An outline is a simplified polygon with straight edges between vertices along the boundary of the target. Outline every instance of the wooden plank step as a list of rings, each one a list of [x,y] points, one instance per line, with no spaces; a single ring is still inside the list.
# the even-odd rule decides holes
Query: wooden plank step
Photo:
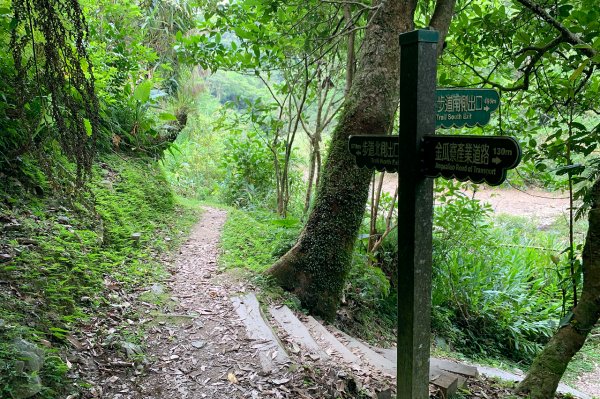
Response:
[[[269,312],[276,321],[285,331],[293,341],[305,349],[314,356],[318,356],[322,360],[328,360],[329,356],[321,348],[313,338],[307,327],[299,320],[287,306],[283,305],[278,307],[274,306],[269,306]]]
[[[387,359],[394,363],[397,363],[397,350],[394,346],[394,348],[382,348],[376,347],[369,345],[370,348]]]
[[[478,371],[476,367],[459,363],[455,361],[444,359],[434,358],[430,358],[430,368],[435,368],[449,372],[466,377],[474,377],[478,375]]]
[[[259,342],[252,345],[257,351],[262,370],[266,374],[270,373],[280,368],[284,365],[289,362],[289,358],[282,345],[270,327],[266,323],[261,311],[257,298],[252,292],[244,296],[230,298],[236,312],[245,325],[248,338]]]
[[[305,323],[311,334],[327,353],[331,351],[339,355],[343,361],[350,365],[357,364],[361,364],[360,359],[347,348],[332,334],[319,322],[311,316],[308,316]]]
[[[393,362],[373,350],[366,345],[354,338],[341,331],[335,331],[340,334],[346,342],[345,345],[351,350],[360,353],[361,358],[374,367],[382,371],[395,376],[397,367],[395,362]]]

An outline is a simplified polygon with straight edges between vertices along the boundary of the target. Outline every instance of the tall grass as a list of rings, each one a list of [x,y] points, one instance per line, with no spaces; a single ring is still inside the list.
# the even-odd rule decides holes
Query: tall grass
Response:
[[[536,226],[524,218],[508,217],[493,217],[489,210],[479,202],[460,195],[451,201],[443,201],[435,213],[433,288],[433,328],[436,334],[446,337],[457,349],[470,355],[501,356],[518,360],[530,360],[551,335],[559,320],[562,301],[556,273],[557,265],[551,260],[563,250],[565,242],[560,235],[537,230]]]

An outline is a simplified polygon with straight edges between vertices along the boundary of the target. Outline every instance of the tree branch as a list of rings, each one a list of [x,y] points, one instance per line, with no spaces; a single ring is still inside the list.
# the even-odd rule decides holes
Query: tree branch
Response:
[[[576,35],[549,14],[544,8],[530,0],[515,0],[528,9],[543,20],[560,32],[565,41],[573,45],[588,45]],[[597,55],[597,51],[591,47],[581,47],[580,50],[586,55],[591,58]]]
[[[456,55],[455,52],[451,54],[466,66],[479,78],[485,83],[506,92],[512,92],[522,90],[528,90],[530,82],[530,77],[534,70],[534,68],[537,63],[543,56],[547,52],[565,41],[564,37],[561,35],[551,41],[542,47],[536,48],[528,48],[536,52],[531,58],[523,71],[522,82],[519,84],[511,86],[505,86],[491,80],[489,76],[487,77],[483,76],[479,71]]]

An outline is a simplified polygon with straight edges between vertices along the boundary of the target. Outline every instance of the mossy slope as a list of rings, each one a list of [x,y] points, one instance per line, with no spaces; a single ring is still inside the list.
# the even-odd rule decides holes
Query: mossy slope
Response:
[[[0,196],[0,253],[2,257],[0,265],[0,398],[25,397],[18,391],[32,384],[42,389],[35,397],[57,398],[63,390],[67,368],[62,359],[67,337],[79,324],[105,304],[103,293],[110,281],[131,287],[159,280],[165,273],[158,256],[172,247],[197,217],[192,210],[177,205],[168,184],[155,161],[108,156],[96,163],[91,181],[75,196],[65,194],[65,190],[52,190],[52,186],[36,169],[35,162],[28,163],[29,173],[20,177],[3,175]],[[39,371],[28,369],[14,343],[20,337],[44,350],[44,363]]]

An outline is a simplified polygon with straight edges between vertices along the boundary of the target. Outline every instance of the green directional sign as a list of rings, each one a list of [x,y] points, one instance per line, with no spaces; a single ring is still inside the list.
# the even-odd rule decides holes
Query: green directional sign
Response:
[[[436,90],[436,127],[447,128],[453,128],[481,126],[486,125],[490,119],[490,114],[498,108],[500,101],[498,93],[494,89],[474,88],[443,88]]]
[[[397,172],[398,168],[398,162],[400,154],[399,140],[397,135],[357,135],[349,137],[348,149],[351,154],[355,156],[357,166],[380,171]]]
[[[469,180],[475,183],[486,183],[490,185],[500,185],[506,178],[507,171],[516,167],[521,159],[521,150],[519,144],[514,138],[505,136],[475,136],[433,135],[423,137],[421,144],[421,169],[423,174],[428,177],[443,177],[447,179],[455,178],[461,181]]]

